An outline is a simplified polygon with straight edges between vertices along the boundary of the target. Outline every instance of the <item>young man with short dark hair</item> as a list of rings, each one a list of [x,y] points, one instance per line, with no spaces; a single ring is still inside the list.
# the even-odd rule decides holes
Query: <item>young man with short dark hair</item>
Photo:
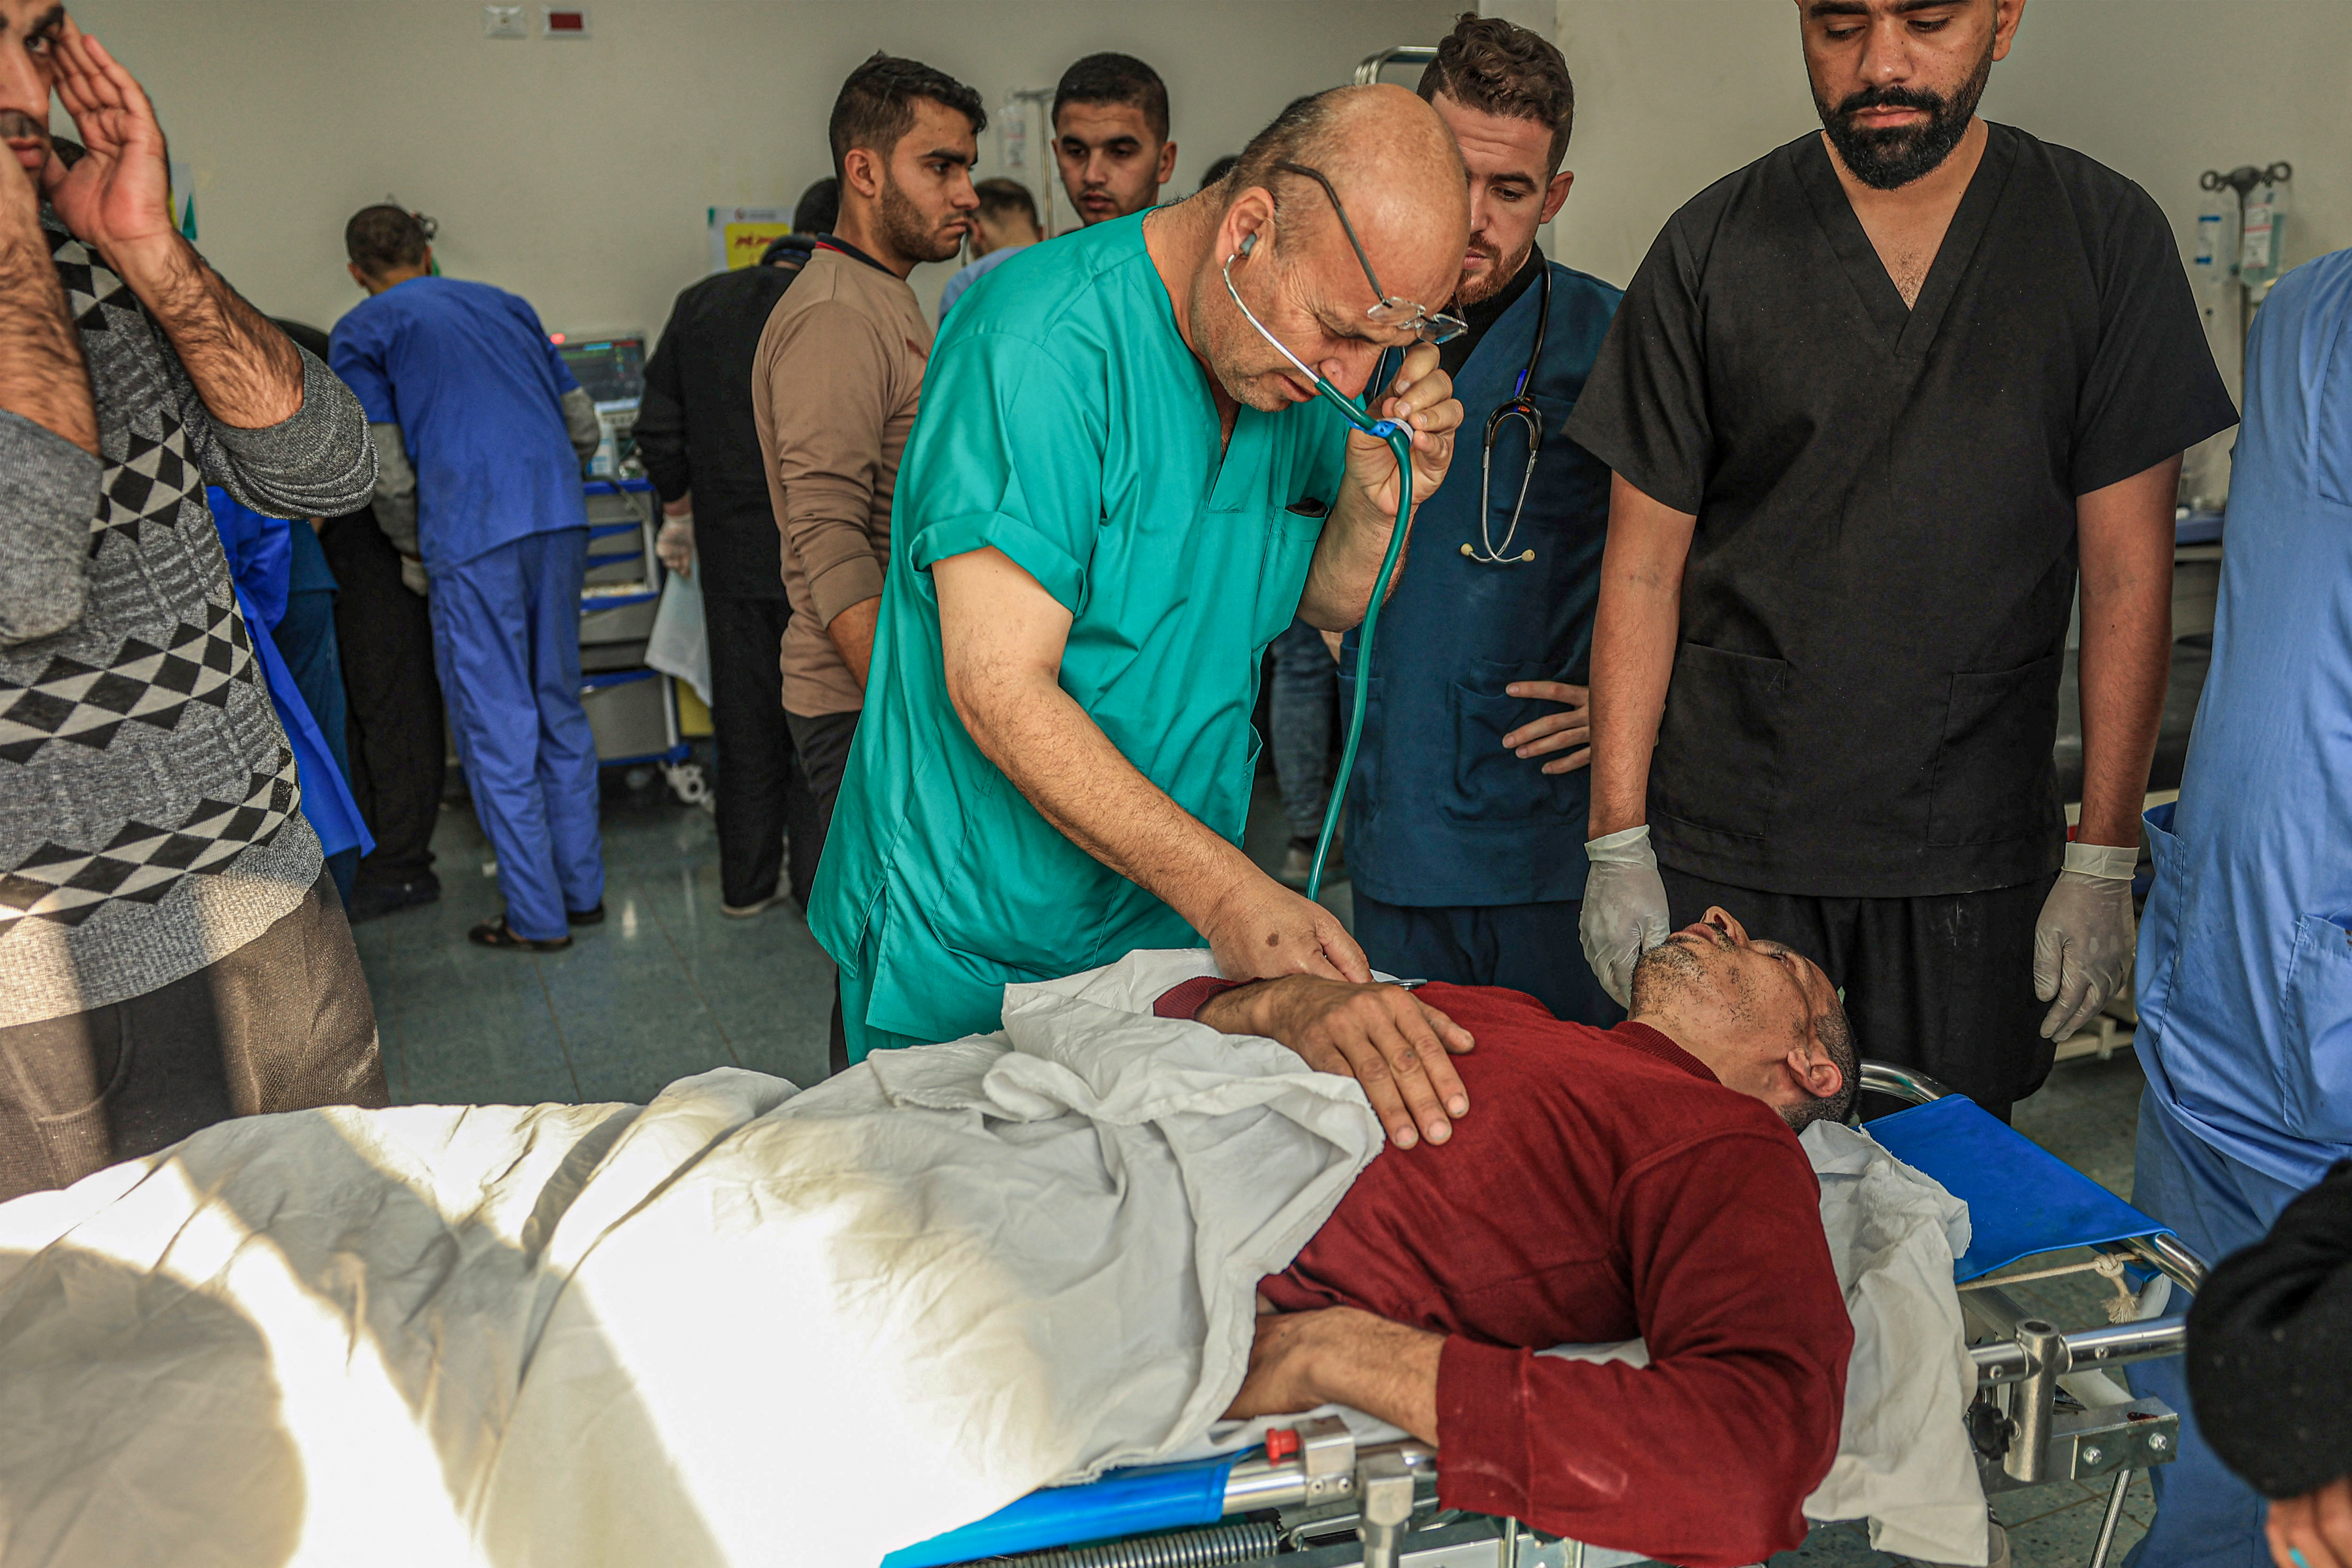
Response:
[[[889,549],[891,505],[898,464],[916,416],[932,331],[905,279],[916,265],[956,255],[980,203],[970,176],[987,115],[975,90],[923,64],[877,52],[847,78],[829,121],[841,206],[834,233],[818,240],[799,278],[772,310],[755,352],[751,388],[753,415],[772,514],[782,533],[782,572],[792,612],[782,640],[782,698],[798,760],[814,795],[816,842],[806,846],[812,868],[821,852],[862,706]]]
[[[945,284],[939,304],[941,319],[971,285],[1019,251],[1045,238],[1038,219],[1034,200],[1027,187],[1018,181],[999,177],[980,181],[975,187],[980,202],[973,232],[966,245],[971,259]]]
[[[1089,226],[1157,206],[1160,189],[1172,179],[1178,146],[1170,138],[1170,107],[1165,85],[1154,68],[1132,56],[1107,52],[1087,56],[1072,65],[1060,79],[1051,108],[1055,153],[1064,184],[1083,226]]]
[[[1381,621],[1377,681],[1349,798],[1348,845],[1357,936],[1372,965],[1388,973],[1526,991],[1566,1020],[1607,1027],[1623,1015],[1575,956],[1585,875],[1585,683],[1607,510],[1608,470],[1562,432],[1617,307],[1618,289],[1544,258],[1536,237],[1566,201],[1574,175],[1561,166],[1572,129],[1575,94],[1564,58],[1549,40],[1497,17],[1465,16],[1442,44],[1417,89],[1454,132],[1470,177],[1472,227],[1454,301],[1469,330],[1441,350],[1472,429],[1490,437],[1484,463],[1463,458],[1422,510],[1412,559]],[[1352,681],[1358,653],[1352,640],[1342,648],[1343,674]]]

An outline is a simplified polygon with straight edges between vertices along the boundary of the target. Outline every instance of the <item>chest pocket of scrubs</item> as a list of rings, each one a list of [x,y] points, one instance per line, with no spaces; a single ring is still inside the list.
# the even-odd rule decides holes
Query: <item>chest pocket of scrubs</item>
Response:
[[[1557,674],[1541,664],[1475,659],[1465,680],[1453,682],[1447,698],[1453,719],[1454,756],[1454,790],[1441,805],[1443,815],[1452,822],[1507,826],[1561,820],[1582,808],[1579,794],[1567,787],[1567,776],[1544,773],[1543,764],[1570,753],[1563,752],[1523,759],[1503,746],[1503,736],[1523,724],[1562,710],[1553,702],[1507,695],[1506,687],[1516,680],[1558,679]]]
[[[2294,955],[2281,996],[2282,1026],[2274,1049],[2283,1116],[2288,1131],[2307,1139],[2352,1143],[2352,942],[2345,929],[2329,920],[2305,914],[2297,922]]]
[[[1253,646],[1261,655],[1265,647],[1289,627],[1296,616],[1310,562],[1328,518],[1328,506],[1311,498],[1277,510],[1267,528],[1265,547],[1253,609]]]

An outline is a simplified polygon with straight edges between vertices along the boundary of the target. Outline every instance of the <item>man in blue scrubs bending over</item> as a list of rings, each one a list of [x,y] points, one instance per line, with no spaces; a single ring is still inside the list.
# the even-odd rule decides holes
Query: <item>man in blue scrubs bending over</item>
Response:
[[[506,913],[471,928],[469,940],[498,950],[548,951],[570,946],[569,925],[604,918],[595,747],[580,699],[579,613],[588,534],[580,464],[599,444],[596,413],[524,300],[490,286],[435,277],[424,225],[398,206],[363,208],[346,226],[351,273],[371,296],[340,320],[331,336],[331,366],[363,403],[381,462],[374,507],[379,522],[403,557],[404,582],[429,599],[436,669],[480,824],[495,850]]]
[[[1250,723],[1259,656],[1297,615],[1333,631],[1360,622],[1397,512],[1397,462],[1386,444],[1353,433],[1283,356],[1285,348],[1350,396],[1363,391],[1384,348],[1412,345],[1400,375],[1370,390],[1372,413],[1411,423],[1416,498],[1444,479],[1461,412],[1429,341],[1448,331],[1417,303],[1452,298],[1467,233],[1465,176],[1452,138],[1430,107],[1400,88],[1340,89],[1295,104],[1254,141],[1226,180],[1187,201],[1035,246],[985,278],[949,317],[928,368],[923,405],[900,471],[877,644],[862,721],[811,911],[813,930],[839,963],[848,1056],[997,1027],[1004,983],[1071,973],[1141,948],[1208,943],[1229,978],[1303,973],[1364,980],[1363,955],[1331,914],[1260,872],[1239,849],[1257,751]],[[1400,1138],[1443,1137],[1463,1092],[1421,1012],[1398,992],[1397,1028],[1380,1024],[1353,1044],[1382,1051],[1358,1076],[1397,1075],[1412,1114],[1385,1082],[1366,1084]],[[1351,247],[1335,195],[1365,251]]]

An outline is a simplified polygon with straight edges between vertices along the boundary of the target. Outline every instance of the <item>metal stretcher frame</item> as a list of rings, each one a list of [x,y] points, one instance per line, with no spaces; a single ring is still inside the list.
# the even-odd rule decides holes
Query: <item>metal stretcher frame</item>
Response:
[[[1091,1485],[1038,1491],[984,1521],[886,1557],[882,1568],[940,1568],[965,1563],[1020,1568],[1582,1568],[1585,1547],[1510,1521],[1437,1509],[1437,1453],[1414,1440],[1359,1447],[1340,1421],[1315,1417],[1271,1433],[1265,1447],[1219,1459],[1112,1472]],[[1961,1297],[1984,1342],[1970,1346],[1978,1384],[1969,1420],[1987,1493],[2063,1479],[2114,1479],[2089,1568],[2105,1568],[2134,1474],[2176,1457],[2179,1417],[2156,1399],[2119,1399],[2105,1370],[2181,1353],[2186,1321],[2179,1316],[2065,1333],[2024,1310],[1997,1287],[1976,1284]],[[2194,1293],[2203,1283],[2207,1266],[2150,1221],[2147,1232],[2090,1244]],[[1864,1061],[1861,1087],[1923,1108],[1952,1097],[1940,1084],[1906,1068]],[[1996,1147],[2007,1138],[2040,1154],[2022,1136],[1986,1117]]]

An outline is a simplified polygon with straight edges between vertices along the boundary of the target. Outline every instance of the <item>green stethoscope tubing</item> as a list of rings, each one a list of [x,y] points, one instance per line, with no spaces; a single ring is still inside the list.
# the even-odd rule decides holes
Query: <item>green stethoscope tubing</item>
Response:
[[[1386,440],[1398,460],[1399,505],[1395,522],[1360,628],[1353,697],[1339,764],[1317,844],[1305,895],[1312,901],[1318,897],[1328,853],[1343,815],[1346,794],[1360,745],[1366,712],[1372,650],[1380,616],[1406,539],[1413,506],[1411,465],[1412,429],[1392,421],[1370,419],[1318,376],[1318,391],[1339,406],[1353,427]]]

